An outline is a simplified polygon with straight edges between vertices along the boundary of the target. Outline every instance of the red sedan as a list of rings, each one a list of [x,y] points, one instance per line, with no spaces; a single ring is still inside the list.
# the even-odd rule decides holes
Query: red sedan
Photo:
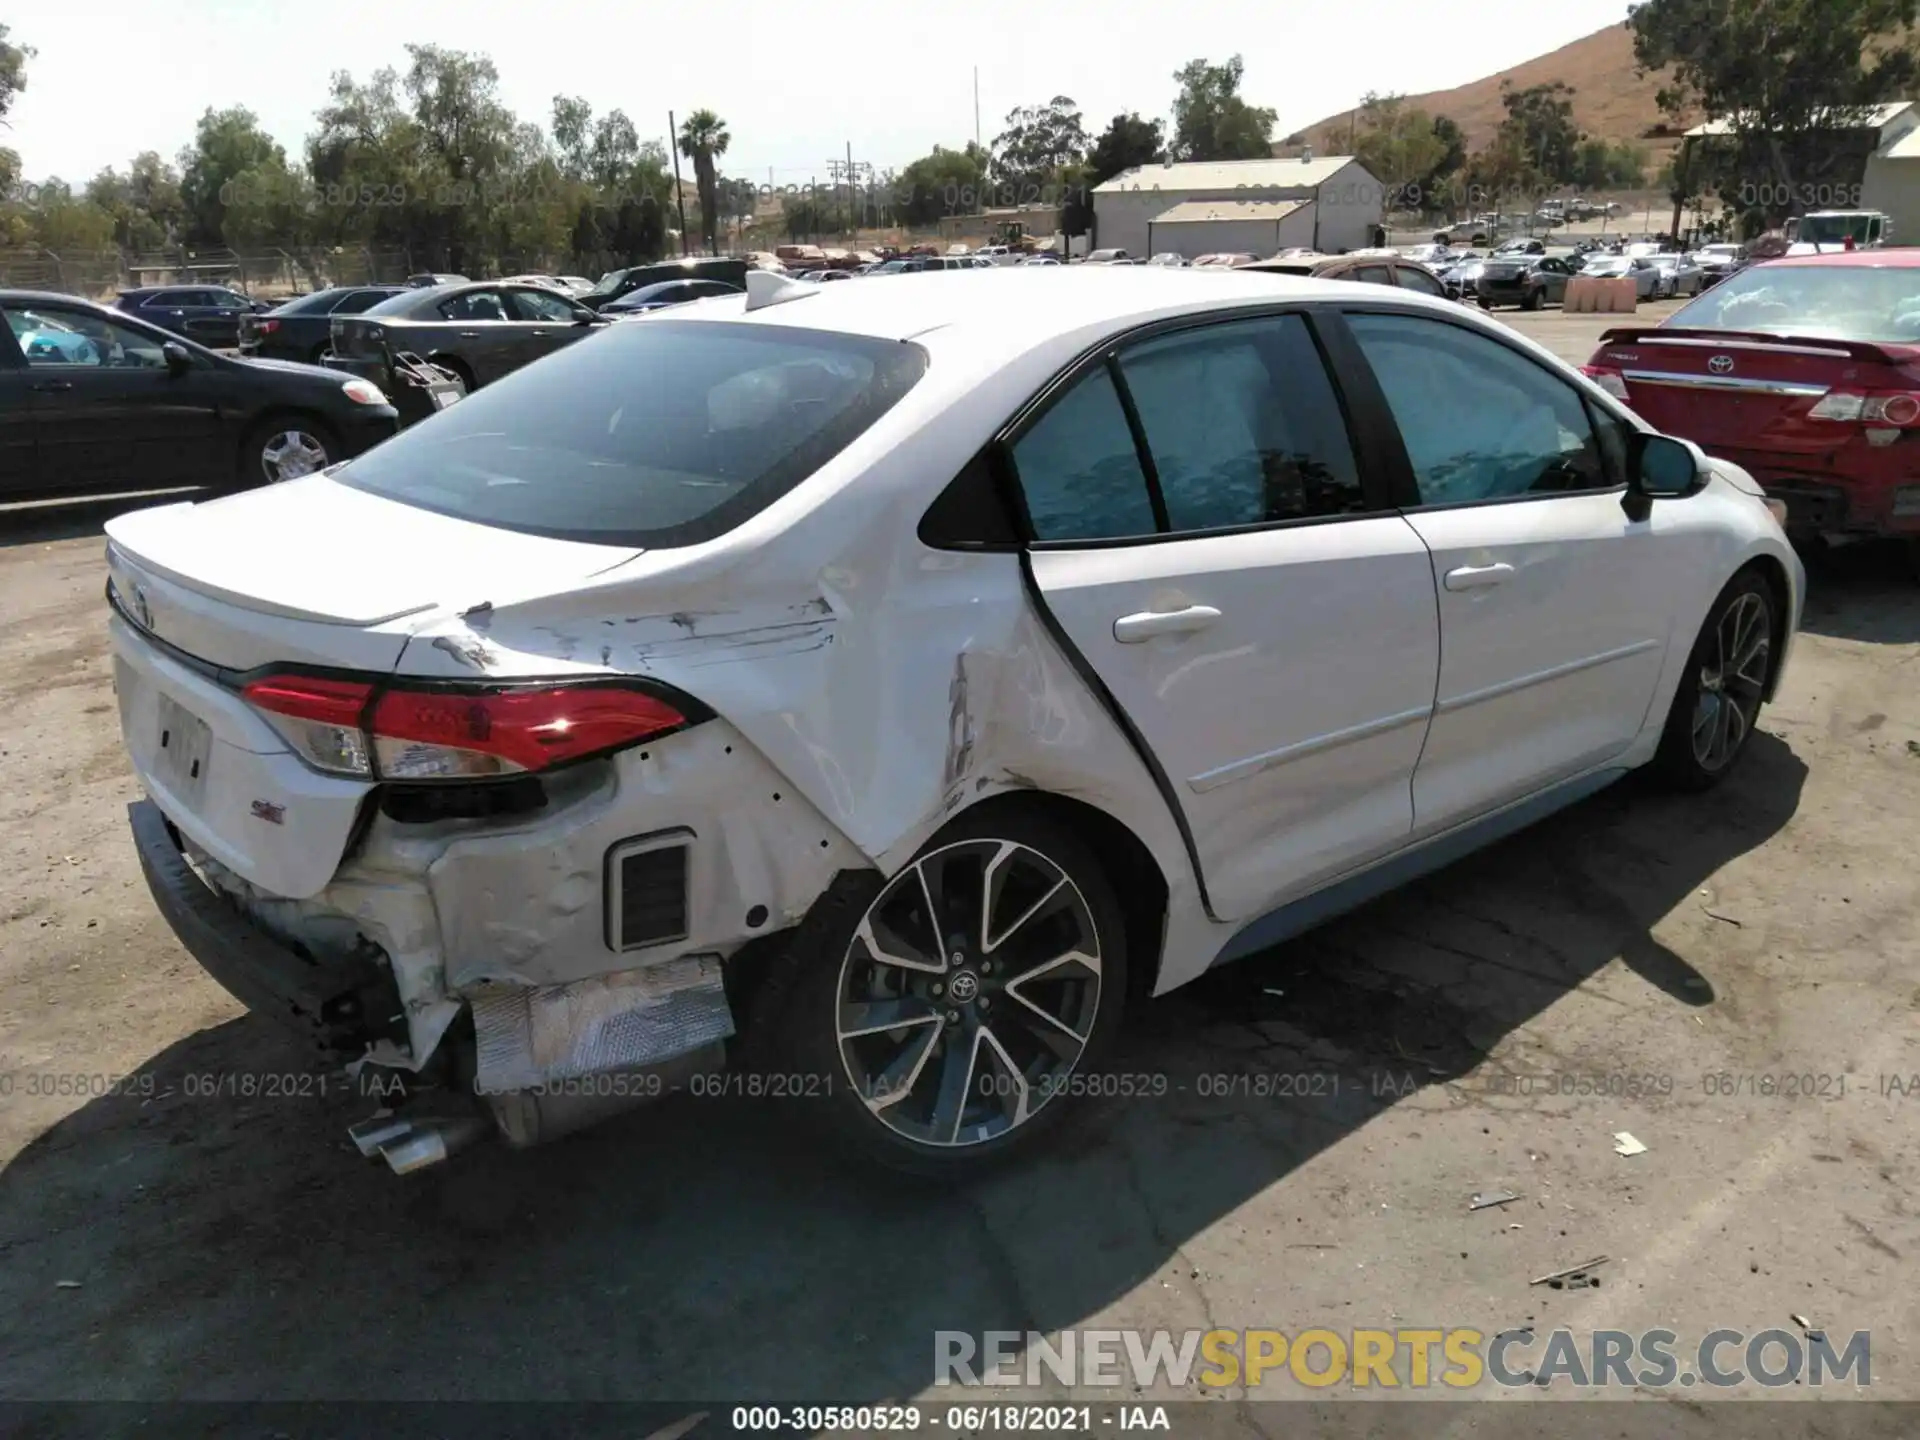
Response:
[[[1788,507],[1788,529],[1804,534],[1920,537],[1920,249],[1894,249],[1782,258],[1742,270],[1657,324],[1607,330],[1585,371],[1655,426],[1742,467]]]

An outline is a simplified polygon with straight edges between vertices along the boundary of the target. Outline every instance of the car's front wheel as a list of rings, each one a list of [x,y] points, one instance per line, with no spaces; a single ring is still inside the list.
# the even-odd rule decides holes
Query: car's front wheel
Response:
[[[343,451],[331,429],[320,422],[305,416],[276,416],[265,419],[250,430],[241,445],[238,466],[238,480],[244,486],[277,483],[316,473],[342,457]]]
[[[1099,1093],[1098,1070],[1120,1027],[1127,993],[1127,952],[1120,905],[1097,859],[1073,832],[1046,814],[997,807],[976,818],[962,816],[885,884],[873,884],[824,925],[804,927],[795,951],[793,990],[773,1024],[814,1112],[840,1142],[890,1168],[931,1176],[967,1175],[1029,1147],[1082,1101]]]
[[[1774,594],[1764,579],[1752,570],[1737,575],[1717,599],[1696,640],[1674,698],[1653,767],[1671,783],[1683,789],[1704,790],[1722,781],[1745,751],[1755,728],[1774,661]]]

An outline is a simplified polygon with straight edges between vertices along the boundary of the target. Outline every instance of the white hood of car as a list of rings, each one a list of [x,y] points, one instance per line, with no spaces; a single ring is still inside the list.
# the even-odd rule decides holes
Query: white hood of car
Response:
[[[567,586],[633,558],[634,548],[556,540],[479,525],[359,491],[321,474],[207,502],[144,509],[117,517],[106,525],[108,540],[143,568],[242,608],[292,619],[364,627],[447,606],[463,609]]]

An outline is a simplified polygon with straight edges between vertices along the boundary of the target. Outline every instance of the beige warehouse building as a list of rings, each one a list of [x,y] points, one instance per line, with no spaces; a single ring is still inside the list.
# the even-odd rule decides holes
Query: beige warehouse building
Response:
[[[1384,211],[1384,188],[1356,159],[1346,156],[1315,158],[1161,164],[1130,169],[1094,188],[1094,247],[1123,249],[1138,257],[1171,250],[1191,258],[1206,253],[1245,251],[1265,255],[1299,245],[1330,253],[1370,246]]]

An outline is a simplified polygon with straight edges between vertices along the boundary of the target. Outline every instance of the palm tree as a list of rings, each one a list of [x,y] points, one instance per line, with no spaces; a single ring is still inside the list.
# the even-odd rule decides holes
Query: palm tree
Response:
[[[726,152],[731,139],[726,124],[713,110],[703,108],[691,113],[682,124],[677,141],[680,152],[693,162],[700,207],[704,242],[709,253],[717,253],[716,238],[718,210],[716,159]]]

